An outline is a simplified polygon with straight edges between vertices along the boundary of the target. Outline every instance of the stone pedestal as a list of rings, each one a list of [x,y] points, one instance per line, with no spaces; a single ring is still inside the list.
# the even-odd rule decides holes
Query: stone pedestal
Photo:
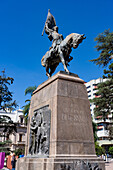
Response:
[[[28,157],[22,158],[17,161],[17,170],[24,170],[22,169],[31,170],[69,170],[67,169],[74,170],[88,170],[92,167],[93,170],[96,166],[100,169],[105,170],[104,162],[96,157],[95,152],[93,135],[92,124],[90,109],[90,105],[87,94],[86,88],[84,84],[84,81],[80,79],[77,75],[73,74],[69,75],[63,72],[59,72],[43,83],[34,91],[34,95],[32,96],[29,115],[29,119],[27,137],[27,145],[26,149]],[[50,125],[49,148],[49,153],[45,155],[40,154],[34,155],[29,155],[29,148],[30,124],[35,111],[40,111],[41,107],[42,108],[46,106],[48,107],[51,113],[50,120]]]

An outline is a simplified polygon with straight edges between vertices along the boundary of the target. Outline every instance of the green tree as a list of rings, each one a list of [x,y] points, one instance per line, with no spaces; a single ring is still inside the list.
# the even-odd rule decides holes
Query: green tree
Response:
[[[94,138],[94,142],[96,142],[98,138],[97,135],[97,124],[93,121],[92,120],[93,130]]]
[[[107,71],[105,68],[104,73],[106,75],[103,75],[103,78],[106,78],[110,80],[113,79],[113,64],[112,62],[109,66],[109,69]]]
[[[15,109],[17,106],[17,104],[15,100],[13,102],[13,93],[9,90],[9,86],[12,84],[13,84],[14,79],[11,77],[6,77],[5,72],[6,71],[2,71],[2,75],[0,75],[0,110],[5,110],[3,111],[7,112],[7,109],[11,111]],[[0,115],[0,137],[1,137],[5,140],[2,142],[0,142],[0,152],[5,152],[7,156],[8,153],[9,155],[11,141],[10,140],[6,140],[10,134],[17,132],[16,124],[14,123],[13,122],[10,117],[4,115]]]
[[[97,141],[95,144],[95,149],[97,157],[98,156],[102,156],[100,155],[105,154],[105,149],[98,145]]]
[[[9,90],[8,86],[12,84],[13,84],[14,79],[10,77],[6,77],[4,73],[6,72],[4,71],[1,72],[4,74],[0,75],[0,111],[1,109],[6,110],[7,108],[11,110],[15,109],[17,106],[17,104],[15,100],[13,102],[13,95],[11,91]]]
[[[0,152],[6,152],[4,153],[8,154],[10,150],[10,144],[12,143],[9,139],[9,135],[12,134],[16,133],[17,131],[17,125],[15,122],[14,124],[10,117],[4,115],[0,115],[0,137],[2,137],[3,141],[4,142],[0,142]]]
[[[9,116],[1,115],[0,116],[0,129],[3,129],[1,130],[0,131],[0,137],[4,137],[4,141],[6,137],[7,139],[9,135],[13,133],[17,132],[17,123],[14,123]]]
[[[109,147],[109,154],[112,155],[113,158],[113,147]]]
[[[103,67],[106,66],[112,61],[113,57],[113,33],[112,31],[111,33],[109,28],[108,30],[106,30],[102,33],[98,35],[95,39],[96,42],[97,40],[97,45],[95,47],[98,52],[100,52],[99,57],[95,59],[91,60],[89,60],[97,65],[100,65],[98,66],[102,65]]]
[[[97,42],[96,48],[99,53],[100,51],[99,57],[97,59],[89,60],[95,63],[97,65],[102,65],[103,67],[109,65],[108,70],[105,69],[104,72],[103,79],[107,78],[106,79],[106,81],[99,83],[97,86],[98,92],[97,90],[96,95],[97,97],[90,101],[96,105],[94,106],[96,106],[94,110],[95,116],[100,116],[105,120],[109,114],[110,114],[113,107],[113,62],[112,64],[113,60],[113,32],[110,32],[109,28],[108,30],[106,30],[102,33],[98,35],[95,39]]]
[[[24,149],[19,148],[14,151],[14,152],[16,156],[23,155],[25,154],[25,149]]]
[[[23,111],[25,119],[26,124],[27,123],[28,115],[29,114],[30,102],[32,100],[28,99],[24,102],[27,104],[23,106]],[[26,87],[25,94],[26,95],[30,94],[31,97],[33,95],[33,91],[35,91],[37,87],[35,86],[31,86],[27,88]]]
[[[108,80],[107,83],[109,90],[108,89],[108,93],[109,91],[108,96],[109,94],[108,99],[109,113],[112,113],[113,107],[113,64],[112,62],[109,66],[109,68],[107,71],[105,68],[104,73],[106,75],[103,75],[103,78],[106,78]],[[109,139],[112,140],[113,138],[113,123],[110,123],[108,127],[109,133]]]
[[[111,80],[107,80],[104,82],[98,84],[97,88],[98,90],[95,95],[98,96],[90,101],[93,102],[95,106],[94,110],[95,116],[95,117],[99,116],[105,121],[108,116],[111,112],[112,107],[113,103],[113,92],[112,94],[113,89],[109,88],[111,87],[111,82],[113,82],[112,78]]]
[[[0,142],[0,152],[5,152],[5,155],[9,155],[10,153],[10,144],[13,143],[9,140],[2,142]]]
[[[97,65],[102,66],[104,66],[102,67],[108,66],[108,67],[107,71],[105,68],[104,72],[103,79],[107,79],[105,81],[98,84],[97,86],[97,90],[98,90],[95,95],[97,97],[90,101],[93,102],[95,105],[94,111],[95,117],[100,116],[100,119],[102,119],[105,121],[109,114],[113,113],[111,112],[113,108],[113,32],[110,32],[109,28],[108,30],[106,30],[102,33],[98,35],[95,39],[95,41],[97,41],[96,49],[99,53],[99,57],[95,59],[91,60],[89,60]],[[111,122],[107,128],[109,131],[109,139],[113,139],[113,125]]]

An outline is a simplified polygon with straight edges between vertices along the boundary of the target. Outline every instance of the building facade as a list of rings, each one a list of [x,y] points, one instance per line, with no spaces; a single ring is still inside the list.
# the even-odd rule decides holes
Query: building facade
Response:
[[[27,127],[25,123],[23,113],[21,109],[11,112],[8,111],[6,112],[2,110],[0,110],[0,116],[3,117],[1,116],[6,116],[10,118],[13,123],[16,124],[16,132],[14,132],[6,136],[4,132],[3,131],[3,130],[5,128],[0,128],[0,133],[4,133],[3,134],[0,138],[0,141],[3,142],[7,140],[9,140],[13,143],[10,144],[10,150],[13,151],[16,149],[25,149],[25,145],[27,134]],[[1,126],[3,127],[3,125]]]
[[[90,103],[91,114],[94,122],[97,124],[97,131],[98,141],[99,145],[104,147],[107,151],[108,149],[108,147],[113,146],[113,140],[109,140],[109,135],[108,126],[111,124],[113,124],[113,121],[112,112],[109,116],[108,114],[108,118],[104,121],[103,119],[99,119],[102,117],[97,116],[99,117],[95,117],[94,115],[94,111],[95,105],[92,103]],[[99,78],[98,79],[94,79],[86,83],[85,83],[87,90],[88,95],[88,99],[91,99],[99,97],[100,96],[96,96],[96,93],[98,89],[97,90],[97,85],[102,82],[106,81],[105,79]]]

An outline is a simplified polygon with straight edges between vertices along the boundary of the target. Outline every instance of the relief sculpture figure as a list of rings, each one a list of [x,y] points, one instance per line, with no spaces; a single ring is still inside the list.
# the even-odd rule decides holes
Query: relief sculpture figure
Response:
[[[50,122],[46,120],[46,116],[48,115],[46,111],[45,114],[42,108],[41,112],[39,111],[34,112],[34,114],[32,118],[31,117],[30,130],[29,147],[29,154],[32,155],[48,155],[49,153],[49,142],[50,126]]]
[[[30,138],[29,153],[32,155],[38,153],[39,149],[38,151],[38,145],[39,135],[39,131],[41,123],[41,115],[39,114],[38,116],[37,113],[35,113],[31,120],[31,122],[30,127],[31,125],[30,130]]]
[[[68,71],[67,67],[69,64],[69,62],[74,58],[70,56],[70,54],[72,50],[71,48],[73,47],[75,50],[78,46],[86,37],[84,37],[84,34],[80,35],[82,34],[73,33],[69,35],[64,39],[62,34],[59,34],[58,31],[58,27],[56,26],[56,22],[54,16],[50,13],[50,9],[48,12],[47,19],[45,23],[44,29],[42,35],[43,35],[45,29],[45,32],[48,36],[49,40],[52,41],[52,45],[43,57],[41,61],[42,67],[43,65],[46,69],[46,75],[50,78],[61,61],[64,67],[64,70],[68,73],[69,73],[69,69]]]

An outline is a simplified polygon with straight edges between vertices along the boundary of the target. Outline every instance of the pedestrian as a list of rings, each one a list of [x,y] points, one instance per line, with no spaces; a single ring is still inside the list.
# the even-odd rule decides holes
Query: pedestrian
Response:
[[[16,160],[16,157],[14,152],[13,155],[11,159],[12,170],[15,170],[17,158]]]

